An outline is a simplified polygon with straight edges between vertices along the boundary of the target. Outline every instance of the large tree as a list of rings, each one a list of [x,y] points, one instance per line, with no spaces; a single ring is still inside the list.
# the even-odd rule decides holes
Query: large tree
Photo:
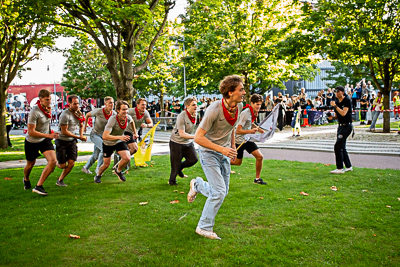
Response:
[[[309,54],[301,55],[284,53],[285,39],[297,31],[296,26],[301,18],[301,3],[295,1],[267,0],[245,0],[201,1],[189,0],[190,4],[187,13],[183,19],[185,42],[188,53],[185,60],[188,71],[188,80],[190,88],[201,88],[215,93],[219,82],[225,75],[238,74],[244,77],[247,100],[252,93],[263,93],[273,85],[284,88],[283,81],[291,79],[311,78],[314,73],[308,68],[303,68],[302,65],[309,66],[314,62]]]
[[[164,30],[166,24],[169,11],[175,6],[175,0],[153,0],[149,1],[141,0],[136,1],[128,0],[46,0],[50,3],[56,1],[59,7],[57,11],[59,15],[59,19],[52,22],[88,34],[95,42],[99,48],[104,54],[107,60],[106,66],[111,75],[111,79],[115,87],[117,98],[131,101],[135,93],[132,84],[134,75],[144,69],[148,64],[152,56],[153,51],[157,41]],[[134,64],[136,55],[144,52],[146,53],[146,57],[138,64]]]
[[[139,73],[135,78],[133,82],[134,87],[140,96],[157,95],[164,104],[164,96],[168,94],[177,95],[175,90],[176,86],[176,82],[182,75],[180,72],[182,51],[174,48],[174,41],[169,34],[164,34],[153,51],[153,57],[146,68]],[[161,116],[165,116],[163,112]]]
[[[43,22],[43,18],[48,16],[37,1],[25,0],[6,0],[0,2],[0,95],[0,108],[2,120],[0,118],[0,148],[7,148],[5,119],[7,92],[8,88],[12,81],[17,76],[27,63],[35,59],[39,58],[39,53],[45,48],[53,47],[56,36],[54,27],[50,27],[48,23]]]
[[[399,79],[400,23],[399,17],[400,7],[400,0],[394,0],[390,1],[382,0],[338,0],[334,1],[320,0],[314,5],[305,5],[305,11],[308,15],[307,23],[303,25],[308,34],[304,34],[301,38],[305,38],[311,41],[309,44],[315,45],[317,52],[329,59],[336,60],[340,60],[347,64],[358,65],[362,64],[368,67],[369,71],[369,76],[375,85],[382,93],[384,97],[383,105],[385,110],[389,109],[390,94],[394,80]],[[383,132],[390,132],[390,113],[387,111],[384,114],[384,119]]]
[[[107,62],[104,55],[93,41],[87,38],[79,38],[79,40],[75,41],[72,46],[64,55],[67,59],[65,64],[66,72],[63,76],[63,80],[61,84],[69,94],[75,94],[83,98],[92,98],[96,99],[108,96],[116,97],[115,90],[111,80],[111,76],[106,67]]]

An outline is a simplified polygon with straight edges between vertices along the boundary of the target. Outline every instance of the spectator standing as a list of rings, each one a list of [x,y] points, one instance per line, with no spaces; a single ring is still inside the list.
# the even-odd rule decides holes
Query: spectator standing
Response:
[[[370,131],[374,131],[375,129],[376,122],[383,108],[383,97],[381,92],[378,92],[378,94],[377,98],[374,99],[372,109],[371,108],[372,114],[372,121],[371,125],[369,129]]]
[[[11,115],[7,110],[5,120],[6,124],[7,138],[8,146],[13,147],[12,142],[11,144],[9,133],[12,128],[12,117]]]
[[[400,111],[400,100],[399,91],[395,91],[393,99],[394,113],[394,115],[395,119],[399,119],[400,113],[399,115]]]
[[[368,108],[369,101],[368,100],[368,95],[366,94],[364,94],[360,101],[360,109],[361,107],[360,116],[360,125],[365,125],[365,121]]]

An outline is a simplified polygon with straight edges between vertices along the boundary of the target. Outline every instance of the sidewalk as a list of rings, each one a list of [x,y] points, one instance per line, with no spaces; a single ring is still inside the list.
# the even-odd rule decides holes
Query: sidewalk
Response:
[[[327,138],[328,134],[334,136],[337,130],[337,125],[328,125],[326,126],[303,128],[301,133],[302,137],[313,136],[317,135],[326,139],[299,139],[292,137],[292,132],[291,128],[286,128],[281,132],[277,131],[272,138],[265,143],[257,143],[266,159],[287,160],[292,161],[311,162],[329,164],[334,164],[334,159],[333,146],[336,138]],[[399,159],[400,153],[400,135],[391,135],[396,139],[392,142],[353,141],[349,138],[347,142],[347,148],[353,165],[357,167],[380,168],[385,169],[389,168],[396,169],[400,169]],[[152,155],[162,155],[169,154],[169,139],[172,131],[167,131],[157,130],[154,139]],[[26,164],[26,160],[18,161],[14,161],[0,162],[0,169],[13,168],[23,168]],[[78,142],[78,151],[93,151],[93,144],[89,138],[87,142]],[[85,162],[90,158],[90,154],[85,156],[79,156],[77,162]],[[36,165],[46,165],[47,161],[44,159],[37,159]],[[14,130],[13,135],[22,135],[22,130]],[[381,135],[387,137],[387,134],[370,134],[376,136]],[[143,136],[145,135],[147,131],[143,131]],[[249,156],[246,152],[244,156]],[[361,131],[360,128],[355,131]],[[356,127],[359,124],[355,123]],[[196,149],[199,146],[195,145]]]

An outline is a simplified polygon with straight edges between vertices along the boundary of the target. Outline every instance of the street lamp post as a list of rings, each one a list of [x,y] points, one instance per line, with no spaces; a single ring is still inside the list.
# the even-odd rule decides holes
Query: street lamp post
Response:
[[[55,76],[55,72],[54,61],[53,64],[53,79],[54,95],[55,96],[54,99],[55,101],[54,104],[55,118],[56,124],[58,120],[57,115],[57,100],[56,89]],[[47,71],[50,71],[49,64],[47,67]]]
[[[181,37],[184,39],[177,39],[175,46],[176,49],[180,48],[179,47],[179,43],[177,42],[182,42],[183,44],[183,55],[185,58],[185,40],[184,36]],[[185,99],[187,95],[186,84],[186,77],[185,62],[183,62],[183,66],[184,74],[183,76],[184,80],[184,93]]]

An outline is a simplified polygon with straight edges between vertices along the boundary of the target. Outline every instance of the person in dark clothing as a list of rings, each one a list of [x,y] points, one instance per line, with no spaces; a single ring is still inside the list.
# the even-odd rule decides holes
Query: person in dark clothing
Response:
[[[344,95],[344,87],[340,86],[336,86],[336,101],[332,101],[330,104],[335,112],[335,117],[330,114],[329,118],[330,120],[338,118],[339,125],[337,133],[337,139],[334,148],[337,169],[336,169],[329,173],[336,174],[342,174],[349,171],[353,171],[353,170],[346,148],[346,140],[353,130],[352,121],[352,103],[349,97]],[[346,168],[343,170],[343,161]]]
[[[360,101],[361,112],[360,113],[360,125],[365,125],[366,114],[368,109],[368,103],[369,103],[368,99],[368,95],[366,94],[364,94]]]

